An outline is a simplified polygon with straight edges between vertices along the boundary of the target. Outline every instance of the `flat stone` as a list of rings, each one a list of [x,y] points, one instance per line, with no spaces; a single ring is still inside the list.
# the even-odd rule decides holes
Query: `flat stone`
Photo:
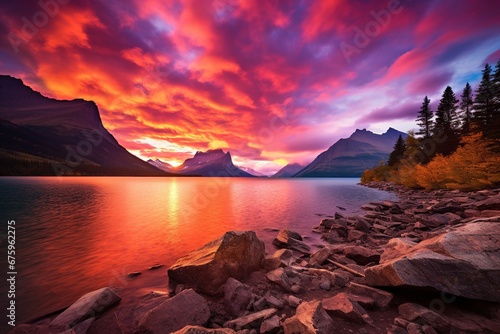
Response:
[[[375,302],[377,307],[382,309],[387,307],[392,301],[394,297],[392,293],[382,290],[364,285],[352,282],[348,283],[348,288],[351,293],[372,298]]]
[[[276,315],[273,316],[263,321],[261,325],[259,330],[260,334],[274,334],[278,333],[281,327],[280,324],[280,318]]]
[[[296,232],[284,229],[279,231],[277,237],[273,241],[273,245],[282,248],[286,248],[298,251],[305,254],[309,254],[310,250],[310,247],[302,241],[302,237]]]
[[[266,274],[266,278],[270,281],[276,284],[282,288],[286,291],[290,292],[292,284],[289,278],[285,272],[283,268],[279,268],[269,272]]]
[[[372,321],[367,313],[356,301],[352,300],[348,294],[344,293],[340,293],[332,297],[323,300],[322,303],[323,307],[328,314],[333,318],[341,318],[347,320],[351,322],[363,324],[367,323],[371,323]]]
[[[477,203],[476,206],[478,210],[500,210],[500,195],[496,195],[484,200]]]
[[[417,244],[412,240],[408,238],[395,238],[390,240],[386,245],[384,251],[381,256],[380,259],[381,262],[385,262],[389,261],[398,257],[403,253],[408,251]]]
[[[228,321],[222,326],[229,328],[236,330],[248,329],[253,328],[259,328],[264,320],[270,317],[277,312],[277,309],[271,308],[269,309],[265,309],[261,311],[249,314],[245,316],[240,317],[236,319]]]
[[[222,293],[223,287],[229,277],[240,280],[248,276],[250,273],[259,269],[265,253],[264,248],[264,243],[258,239],[254,231],[247,231],[241,232],[234,231],[227,232],[220,238],[209,243],[178,260],[168,271],[169,278],[174,281],[210,295],[217,295]]]
[[[448,321],[444,318],[438,314],[418,304],[412,303],[405,303],[398,307],[399,314],[405,319],[412,322],[417,322],[420,324],[426,324],[434,328],[440,333],[448,333],[450,329],[450,325]]]
[[[174,332],[179,330],[188,325],[195,325],[202,326],[207,322],[210,317],[210,310],[206,301],[204,298],[191,289],[186,289],[179,294],[167,300],[144,314],[139,321],[137,334],[158,334]]]
[[[303,302],[297,307],[295,316],[292,317],[285,320],[283,324],[284,334],[328,334],[337,333],[332,320],[323,308],[320,301],[312,301],[310,302]]]
[[[344,253],[347,258],[354,260],[357,264],[362,265],[366,265],[370,263],[378,263],[380,259],[380,254],[376,251],[372,249],[366,247],[358,246],[346,246],[344,249]]]
[[[310,257],[309,264],[313,266],[318,265],[320,266],[321,265],[326,261],[331,254],[331,250],[327,247],[324,247],[315,253]]]
[[[235,334],[237,333],[233,330],[228,328],[208,329],[200,326],[193,326],[189,325],[175,332],[171,333],[172,334]]]
[[[91,317],[95,317],[100,314],[101,314],[114,305],[121,301],[121,298],[110,289],[111,288],[105,287],[86,294],[79,299],[61,314],[51,321],[51,325],[66,325],[73,327],[79,323]]]

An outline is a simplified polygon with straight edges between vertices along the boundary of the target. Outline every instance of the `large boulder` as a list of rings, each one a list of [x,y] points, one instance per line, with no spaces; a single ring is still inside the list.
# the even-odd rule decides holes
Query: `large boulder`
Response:
[[[263,242],[258,239],[254,231],[247,231],[241,232],[234,231],[227,232],[220,238],[209,243],[178,260],[168,271],[169,278],[178,283],[181,283],[198,291],[212,295],[216,295],[222,293],[223,287],[228,278],[232,277],[240,280],[244,278],[252,272],[259,269],[265,253],[265,247]]]
[[[144,314],[139,321],[137,332],[139,334],[152,334],[169,333],[177,331],[188,325],[197,325],[202,326],[210,319],[210,311],[206,300],[192,289],[188,289],[171,298]]]
[[[94,317],[102,313],[117,303],[121,301],[120,297],[114,293],[111,289],[106,287],[87,293],[79,299],[62,313],[52,320],[51,325],[66,325],[70,327],[73,327],[79,323],[89,318]]]
[[[402,251],[398,256],[394,254],[395,248],[390,249],[390,256],[383,256],[380,265],[365,269],[366,283],[373,286],[402,286],[430,288],[463,297],[496,302],[500,302],[500,222],[477,222],[455,228],[444,234],[426,240],[405,250],[406,247],[402,247]]]

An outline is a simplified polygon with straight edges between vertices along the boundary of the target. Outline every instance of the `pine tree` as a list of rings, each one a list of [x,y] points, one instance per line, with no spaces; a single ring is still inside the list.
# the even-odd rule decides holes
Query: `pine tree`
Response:
[[[482,79],[476,92],[476,96],[474,102],[474,109],[475,111],[474,115],[474,119],[478,126],[480,130],[486,133],[488,131],[485,131],[487,126],[490,121],[490,116],[492,115],[493,101],[492,87],[491,74],[492,70],[490,65],[486,64],[482,72]]]
[[[420,128],[416,134],[418,135],[422,135],[424,139],[430,137],[433,130],[433,113],[430,107],[430,100],[426,95],[420,109],[416,120],[417,124]]]
[[[462,134],[468,134],[470,131],[471,119],[472,121],[473,100],[472,89],[469,83],[467,82],[462,94],[461,97],[460,107],[461,111],[460,119],[461,123],[461,130]]]
[[[451,87],[448,85],[444,91],[436,112],[436,120],[433,134],[440,137],[444,136],[446,139],[445,141],[436,145],[436,154],[448,155],[454,152],[459,143],[459,137],[457,131],[458,127],[457,106],[458,101]]]
[[[388,166],[393,166],[397,164],[403,157],[405,153],[406,149],[406,144],[401,135],[400,134],[395,144],[394,149],[391,153],[389,157]]]
[[[500,58],[496,65],[491,84],[492,86],[492,102],[493,102],[491,118],[491,124],[488,124],[488,128],[485,134],[494,139],[500,139]],[[499,146],[498,141],[494,141],[494,146]],[[497,148],[497,151],[500,151],[500,148]]]

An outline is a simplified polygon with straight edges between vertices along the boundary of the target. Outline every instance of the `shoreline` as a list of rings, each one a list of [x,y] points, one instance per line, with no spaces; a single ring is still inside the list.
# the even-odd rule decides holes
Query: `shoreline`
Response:
[[[361,185],[395,193],[399,200],[367,203],[360,207],[365,211],[363,215],[343,216],[341,211],[332,218],[323,219],[312,231],[321,235],[321,249],[313,254],[308,254],[307,245],[300,236],[289,238],[282,243],[273,243],[281,250],[268,249],[268,254],[259,269],[240,281],[255,295],[264,298],[268,307],[277,309],[273,314],[258,320],[260,327],[254,332],[247,328],[255,329],[254,322],[241,327],[240,333],[257,333],[263,324],[272,322],[279,325],[271,332],[282,332],[284,323],[292,319],[302,303],[342,297],[355,306],[354,311],[346,313],[342,310],[326,310],[330,318],[347,331],[351,330],[369,333],[403,333],[412,322],[404,319],[394,303],[378,309],[365,300],[353,300],[345,297],[353,292],[352,284],[365,284],[366,269],[380,265],[387,243],[394,238],[409,239],[416,244],[473,222],[500,221],[500,202],[494,202],[486,210],[478,210],[477,203],[500,197],[500,189],[465,192],[453,190],[414,190],[384,182]],[[147,294],[140,305],[132,305],[125,301],[98,316],[89,324],[87,333],[97,333],[110,326],[109,321],[114,317],[117,326],[124,333],[136,333],[139,319],[154,308],[170,300],[183,291],[189,291],[189,282],[167,290]],[[203,324],[214,329],[225,325],[229,321],[241,318],[227,313],[228,303],[218,296],[214,297],[202,293],[210,308],[210,320]],[[424,298],[412,296],[415,292],[405,288],[385,288],[379,291],[393,294],[392,299],[411,300]],[[295,291],[283,288],[283,277],[273,280],[269,278],[269,272],[281,271],[300,288]],[[484,304],[499,320],[498,303],[478,302]],[[119,325],[119,318],[125,319],[123,312],[136,315],[126,324]],[[477,333],[483,332],[488,333],[491,318],[487,320]],[[50,327],[50,317],[35,323],[39,326]],[[252,314],[256,309],[255,304],[242,313]],[[451,319],[452,329],[461,324],[457,319]],[[425,291],[429,298],[435,299],[435,292]],[[451,303],[448,308],[455,312],[458,306]],[[23,333],[21,326],[17,326],[15,333]],[[363,311],[355,307],[359,305],[367,309]],[[467,332],[474,333],[474,329],[469,328]],[[472,327],[480,325],[475,321]],[[277,322],[275,313],[280,315]],[[423,326],[416,323],[421,331]]]

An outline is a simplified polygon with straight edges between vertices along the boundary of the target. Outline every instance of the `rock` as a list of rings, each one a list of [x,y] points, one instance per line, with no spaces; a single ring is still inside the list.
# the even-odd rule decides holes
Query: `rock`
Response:
[[[363,232],[356,230],[353,229],[348,231],[348,234],[347,238],[348,242],[353,242],[359,240],[363,242],[367,242],[369,238],[367,234]]]
[[[409,238],[395,238],[390,240],[386,245],[384,251],[381,256],[380,259],[381,262],[386,262],[391,260],[400,256],[400,254],[404,253],[411,249],[411,248],[417,244]]]
[[[447,225],[455,224],[461,221],[463,219],[461,217],[455,214],[449,212],[447,213],[443,213],[428,215],[422,215],[418,216],[418,217],[422,224],[423,224],[428,227],[434,228],[442,226]]]
[[[264,298],[269,305],[277,309],[282,309],[284,306],[284,302],[274,296],[269,293],[264,297]]]
[[[87,320],[81,322],[72,328],[76,334],[86,334],[89,329],[95,321],[96,320],[93,316],[92,318],[88,318]]]
[[[324,247],[312,255],[309,261],[309,264],[313,266],[318,265],[320,266],[321,265],[326,261],[331,254],[331,250],[327,247]]]
[[[162,264],[156,264],[148,268],[148,270],[156,270],[161,268],[165,266]]]
[[[305,334],[331,334],[336,332],[334,325],[332,320],[323,308],[320,301],[313,301],[309,302],[302,302],[297,308],[295,316],[292,317],[285,320],[283,324],[284,333],[287,334],[298,334],[296,333]]]
[[[185,327],[175,332],[171,333],[172,334],[235,334],[237,333],[233,330],[228,328],[208,329],[203,327],[197,326],[185,326]]]
[[[389,292],[371,287],[364,285],[352,282],[351,281],[348,285],[349,290],[351,293],[372,298],[375,302],[377,307],[382,309],[387,307],[392,302],[393,298],[393,294]]]
[[[260,311],[266,308],[267,304],[267,302],[265,298],[263,297],[261,297],[253,303],[253,307],[254,311]]]
[[[390,329],[387,332],[387,334],[408,334],[408,333],[405,328],[404,328],[397,326],[392,325]]]
[[[384,261],[379,265],[365,269],[366,283],[373,286],[405,286],[437,289],[444,292],[463,297],[496,302],[500,302],[500,222],[476,222],[455,228],[444,234],[430,238],[403,252],[398,257],[392,256],[392,260]]]
[[[263,320],[268,318],[277,312],[277,310],[273,308],[270,308],[244,316],[238,318],[233,320],[228,321],[222,326],[236,330],[249,329],[254,328],[258,328],[262,325]]]
[[[17,324],[8,334],[75,334],[74,329],[67,329],[67,325],[41,325],[21,324]]]
[[[183,291],[179,294],[167,300],[144,314],[139,321],[137,333],[150,334],[155,334],[175,332],[188,325],[197,325],[202,326],[207,322],[210,317],[210,311],[206,300],[192,289],[188,289]]]
[[[375,301],[374,299],[367,296],[363,296],[355,294],[349,294],[349,299],[356,302],[361,306],[364,308],[369,309],[373,309],[376,305]]]
[[[365,204],[361,206],[361,210],[362,209],[366,211],[380,211],[380,209],[381,209],[379,205],[367,204]]]
[[[344,253],[347,258],[354,260],[357,264],[362,265],[366,265],[370,263],[378,263],[380,259],[380,254],[376,251],[372,249],[360,246],[346,246],[344,249]]]
[[[79,299],[61,314],[51,321],[51,325],[66,325],[73,327],[84,320],[91,317],[96,317],[117,303],[122,299],[109,288],[105,287],[86,294]]]
[[[280,318],[276,315],[273,316],[263,321],[260,327],[260,333],[263,334],[277,334],[281,327],[280,324]]]
[[[331,288],[331,281],[328,279],[323,279],[319,284],[319,286],[322,290],[329,291]]]
[[[294,259],[294,256],[292,251],[288,249],[280,249],[275,252],[270,258],[267,258],[263,261],[268,261],[272,262],[272,265],[270,266],[263,265],[263,267],[269,270],[273,270],[276,269],[281,266],[282,267],[290,266]]]
[[[289,292],[292,291],[291,288],[292,284],[289,278],[282,267],[274,270],[267,273],[266,276],[267,279],[272,282],[283,288],[284,290]]]
[[[290,306],[295,308],[299,306],[302,301],[302,300],[297,297],[292,295],[288,295],[287,299],[288,303]]]
[[[428,325],[423,325],[421,328],[421,329],[423,333],[424,334],[438,334],[436,330],[432,327]]]
[[[264,256],[264,243],[258,239],[254,231],[247,231],[241,232],[233,231],[231,232],[226,232],[222,237],[207,244],[197,250],[178,260],[168,271],[169,278],[176,282],[184,284],[197,290],[212,295],[216,295],[222,292],[223,286],[229,277],[241,280],[252,272],[259,269]]]
[[[500,210],[500,195],[495,195],[497,196],[494,196],[479,202],[476,205],[477,209],[482,211],[483,210]]]
[[[423,334],[422,328],[419,324],[413,323],[409,323],[406,328],[408,333],[409,334]]]
[[[130,272],[132,273],[128,273],[127,276],[129,278],[134,278],[143,274],[140,272]]]
[[[407,320],[412,322],[416,322],[420,324],[426,324],[434,328],[439,333],[448,333],[450,329],[450,325],[448,321],[444,318],[438,314],[418,304],[412,303],[406,303],[398,306],[398,311],[403,318]]]
[[[347,320],[351,322],[363,324],[372,322],[369,316],[363,308],[355,301],[351,300],[348,294],[344,293],[339,293],[333,297],[322,300],[323,309],[333,318],[341,318]]]
[[[229,278],[226,283],[224,289],[224,304],[226,309],[229,314],[236,317],[241,315],[242,311],[246,310],[254,298],[254,295],[250,287],[232,278]]]
[[[309,255],[310,247],[302,241],[302,237],[297,233],[293,231],[283,229],[279,231],[279,232],[277,237],[273,240],[273,244],[278,247],[282,248],[286,248],[295,250]]]
[[[356,230],[358,230],[364,232],[369,232],[371,225],[367,220],[362,218],[358,218],[354,226]]]

